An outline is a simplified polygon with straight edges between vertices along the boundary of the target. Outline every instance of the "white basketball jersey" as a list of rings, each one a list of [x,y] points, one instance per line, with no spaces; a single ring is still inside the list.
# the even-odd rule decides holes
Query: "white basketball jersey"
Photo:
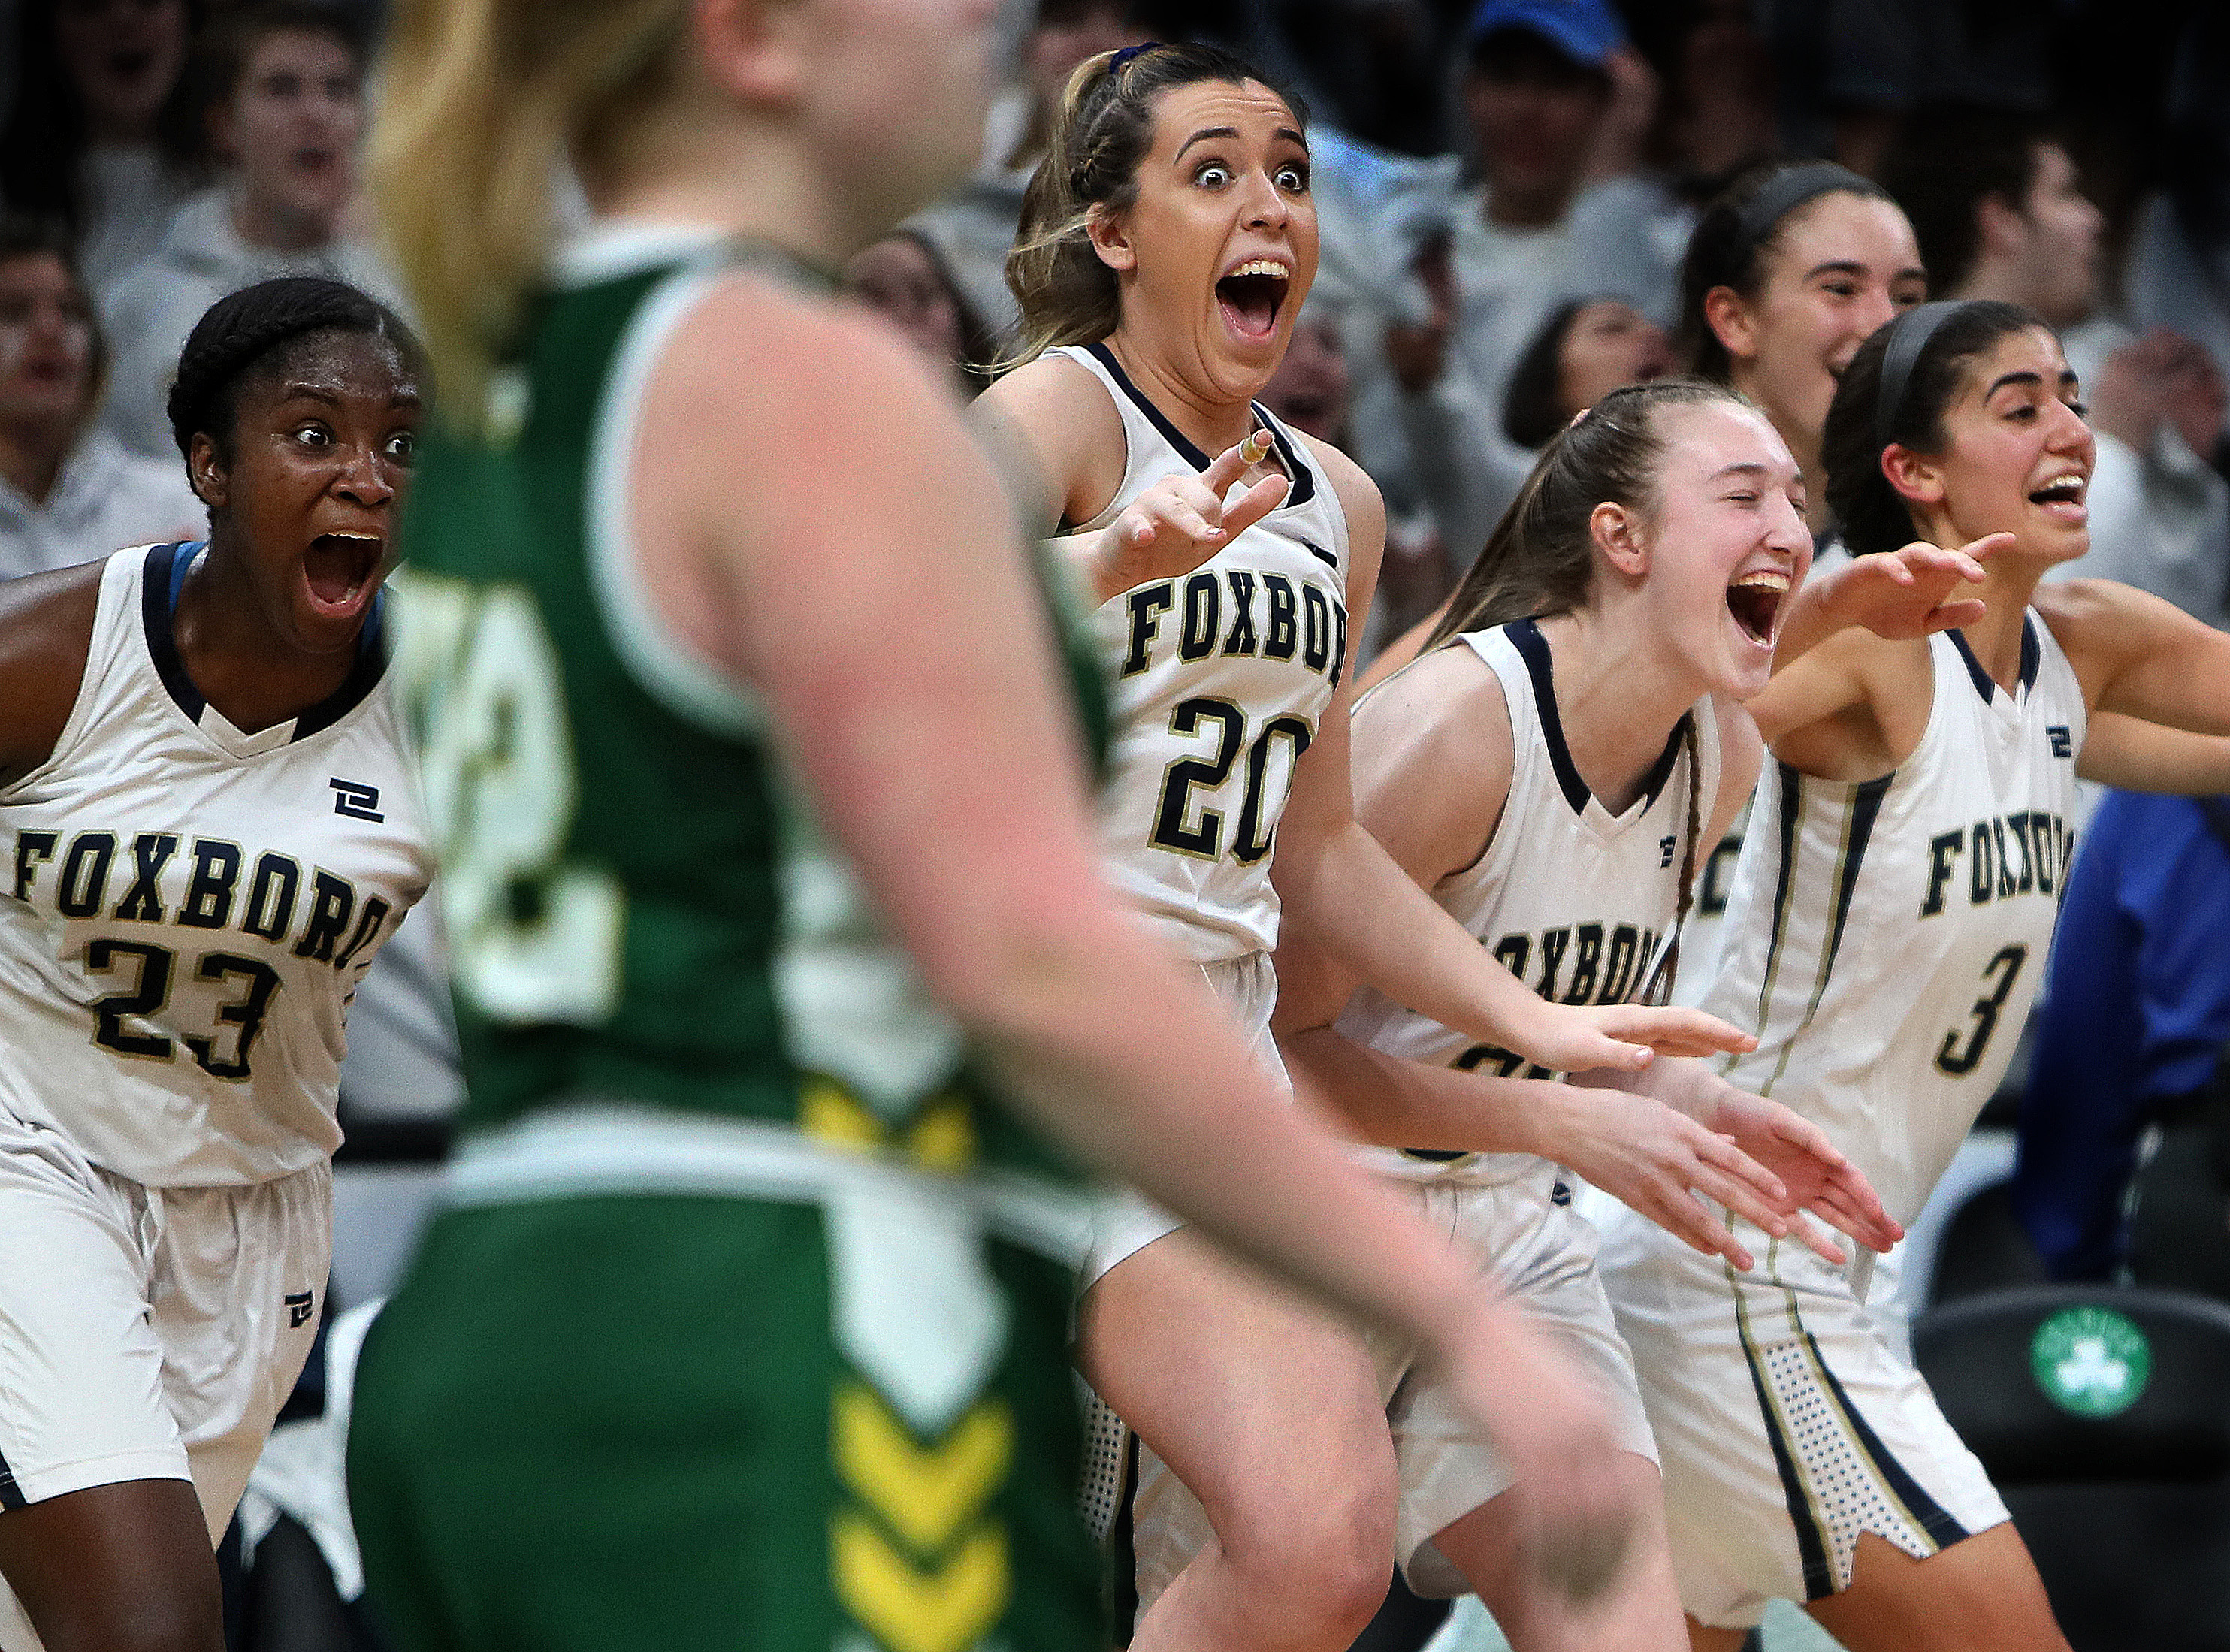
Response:
[[[1258,405],[1255,417],[1270,433],[1292,484],[1284,503],[1186,577],[1143,584],[1101,605],[1092,618],[1099,641],[1116,662],[1108,775],[1099,807],[1101,845],[1115,885],[1161,929],[1182,955],[1207,963],[1275,946],[1279,903],[1268,877],[1272,849],[1296,761],[1310,743],[1342,673],[1349,627],[1344,600],[1350,549],[1344,510],[1303,440]],[[1077,532],[1103,528],[1146,488],[1170,474],[1198,473],[1213,462],[1142,396],[1104,344],[1056,351],[1087,367],[1106,387],[1122,419],[1128,448],[1125,475],[1107,508]]]
[[[378,947],[428,886],[432,855],[387,688],[376,610],[349,680],[332,697],[289,723],[244,736],[199,697],[176,648],[171,614],[195,543],[119,550],[106,564],[85,673],[68,723],[50,758],[0,795],[0,1109],[65,1134],[95,1165],[150,1186],[242,1186],[289,1174],[328,1158],[340,1140],[334,1109],[346,1002]]]
[[[1934,701],[1923,741],[1894,773],[1861,784],[1823,781],[1769,762],[1756,798],[1726,915],[1721,973],[1703,1007],[1760,1038],[1757,1051],[1723,1063],[1730,1081],[1811,1117],[1871,1180],[1892,1218],[1911,1222],[2005,1070],[2041,978],[2073,840],[2077,756],[2085,735],[2086,711],[2076,676],[2040,617],[2026,615],[2019,691],[2009,695],[1993,682],[1956,631],[1930,639]]]
[[[1708,698],[1683,714],[1634,803],[1614,816],[1591,794],[1569,753],[1554,694],[1550,645],[1531,619],[1460,637],[1498,676],[1506,701],[1513,738],[1513,765],[1506,804],[1486,850],[1473,865],[1442,879],[1431,892],[1438,904],[1545,1000],[1575,1005],[1616,1004],[1640,995],[1676,915],[1692,787],[1698,822],[1708,823],[1719,783],[1720,753],[1716,715]],[[1550,1077],[1509,1051],[1476,1043],[1363,987],[1335,1024],[1343,1034],[1389,1055],[1511,1076]],[[1401,1152],[1370,1152],[1373,1167],[1410,1177],[1491,1184],[1516,1180],[1544,1162],[1527,1154],[1453,1153],[1421,1142]],[[1697,736],[1695,768],[1685,759],[1685,730],[1692,723]]]

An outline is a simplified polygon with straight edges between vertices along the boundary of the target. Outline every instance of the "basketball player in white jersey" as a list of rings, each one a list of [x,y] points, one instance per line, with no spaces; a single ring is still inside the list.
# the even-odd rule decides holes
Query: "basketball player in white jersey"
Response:
[[[1357,708],[1357,816],[1435,903],[1545,999],[1574,1004],[1653,998],[1668,980],[1700,857],[1754,782],[1762,742],[1740,703],[1768,683],[1777,633],[1811,559],[1801,477],[1787,447],[1756,407],[1724,387],[1679,379],[1613,391],[1558,435],[1466,577],[1425,655]],[[1748,1268],[1755,1259],[1698,1201],[1782,1215],[1806,1205],[1876,1248],[1896,1238],[1870,1188],[1814,1125],[1730,1085],[1697,1061],[1660,1060],[1644,1072],[1546,1086],[1524,1113],[1481,1093],[1479,1073],[1518,1074],[1524,1062],[1392,1004],[1296,933],[1279,947],[1281,1040],[1359,1135],[1407,1151],[1374,1151],[1373,1163],[1411,1184],[1439,1225],[1557,1334],[1593,1377],[1621,1426],[1622,1469],[1644,1507],[1660,1504],[1650,1431],[1595,1267],[1595,1231],[1572,1205],[1571,1169],[1629,1202],[1705,1255]],[[1378,1369],[1400,1474],[1397,1557],[1423,1593],[1479,1592],[1519,1652],[1582,1643],[1671,1649],[1685,1644],[1661,1519],[1654,1519],[1612,1610],[1580,1620],[1522,1585],[1517,1571],[1529,1502],[1491,1449],[1450,1412],[1440,1383],[1382,1347]],[[1849,619],[1907,633],[1969,614],[1941,602],[1950,579],[1917,578]],[[1696,1168],[1684,1172],[1655,1150],[1662,1139],[1687,1140]],[[1778,1177],[1766,1190],[1744,1175],[1738,1147]],[[1955,552],[1944,559],[1975,578],[1981,568]],[[1843,1253],[1800,1229],[1825,1257]]]
[[[1102,843],[1112,875],[1170,946],[1194,962],[1273,1068],[1271,948],[1283,910],[1392,997],[1557,1070],[1647,1062],[1652,1047],[1689,1053],[1734,1047],[1733,1034],[1694,1013],[1626,1005],[1551,1005],[1535,996],[1421,892],[1354,822],[1347,775],[1348,634],[1369,605],[1383,541],[1383,507],[1370,480],[1344,455],[1278,422],[1252,400],[1275,370],[1314,272],[1318,245],[1301,115],[1241,61],[1213,47],[1154,46],[1094,58],[1072,79],[1009,264],[1030,357],[978,403],[995,434],[1036,473],[1069,531],[1061,543],[1099,601],[1098,622],[1116,668],[1113,744],[1102,811]],[[1318,1426],[1331,1411],[1376,1405],[1372,1368],[1357,1339],[1240,1274],[1163,1214],[1135,1205],[1105,1226],[1087,1277],[1081,1353],[1103,1396],[1202,1499],[1218,1538],[1145,1615],[1133,1644],[1344,1649],[1379,1603],[1393,1534],[1335,1496],[1298,1507],[1284,1493],[1294,1462],[1316,1464],[1324,1486],[1369,1487],[1390,1474],[1382,1439],[1353,1459],[1351,1432]]]
[[[337,1086],[346,1003],[373,955],[427,886],[431,856],[384,681],[380,587],[421,409],[417,347],[391,312],[345,285],[296,278],[247,288],[215,305],[188,340],[169,406],[193,486],[210,511],[208,541],[141,547],[0,588],[0,1648],[55,1651],[221,1652],[223,1640],[213,1548],[312,1344],[327,1276]]]
[[[1898,1223],[1915,1216],[2001,1075],[2040,976],[2070,852],[2078,773],[2130,787],[2213,791],[2229,781],[2230,640],[2151,596],[2100,582],[2039,585],[2045,569],[2083,554],[2093,446],[2059,345],[2034,315],[2008,304],[1925,305],[1882,329],[1844,374],[1825,427],[1829,504],[1861,561],[1915,533],[1940,543],[2012,534],[1988,560],[1981,617],[1954,633],[1898,641],[1845,630],[1783,664],[1750,707],[1772,748],[1730,902],[1722,970],[1705,1002],[1758,1034],[1759,1046],[1724,1064],[1728,1079],[1810,1117],[1868,1175]],[[1865,1305],[1864,1276],[1769,1240],[1752,1269],[1696,1257],[1644,1224],[1621,1218],[1605,1241],[1606,1280],[1660,1445],[1676,1574],[1696,1647],[1733,1649],[1776,1596],[1798,1601],[1853,1651],[2064,1647],[2034,1568],[1979,1464],[1954,1436],[1885,1322]]]

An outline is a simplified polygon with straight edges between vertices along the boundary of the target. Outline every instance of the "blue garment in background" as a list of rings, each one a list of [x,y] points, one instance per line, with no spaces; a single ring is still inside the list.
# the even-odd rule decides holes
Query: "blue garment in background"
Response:
[[[2209,821],[2209,810],[2230,816],[2224,799],[2200,800],[2111,792],[2088,824],[2064,897],[2029,1083],[2021,1108],[2014,1207],[2055,1280],[2107,1279],[2126,1250],[2123,1206],[2140,1135],[2156,1108],[2206,1086],[2230,1037],[2230,849]]]

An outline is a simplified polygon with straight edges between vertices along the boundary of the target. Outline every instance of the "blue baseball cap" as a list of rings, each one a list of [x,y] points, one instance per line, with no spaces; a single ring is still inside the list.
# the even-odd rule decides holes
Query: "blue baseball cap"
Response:
[[[1467,38],[1474,43],[1489,33],[1508,29],[1522,29],[1544,39],[1579,65],[1600,69],[1613,53],[1626,44],[1626,34],[1618,15],[1607,0],[1485,0],[1473,17]]]

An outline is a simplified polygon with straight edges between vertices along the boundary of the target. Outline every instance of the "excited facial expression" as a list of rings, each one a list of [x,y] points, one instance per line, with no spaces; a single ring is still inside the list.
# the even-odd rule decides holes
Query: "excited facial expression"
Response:
[[[219,142],[239,164],[242,188],[268,211],[291,222],[324,226],[328,236],[357,190],[355,153],[364,119],[361,74],[355,59],[338,39],[321,32],[280,30],[265,36],[250,49],[236,89],[216,119]]]
[[[1808,572],[1813,553],[1799,470],[1785,443],[1761,414],[1731,402],[1663,408],[1655,415],[1662,448],[1656,505],[1646,530],[1650,556],[1647,579],[1653,619],[1670,651],[1691,665],[1700,685],[1739,700],[1761,692],[1771,677],[1774,641],[1786,600]]]
[[[42,426],[73,425],[85,414],[91,390],[92,321],[87,300],[59,258],[48,253],[33,253],[0,261],[0,421],[34,422]]]
[[[326,654],[352,648],[391,559],[396,511],[408,476],[422,412],[417,384],[397,349],[387,339],[356,332],[329,331],[302,337],[251,374],[239,385],[229,457],[206,434],[196,436],[190,468],[197,490],[244,556],[247,575],[265,618],[281,642],[301,653]]]
[[[1260,84],[1208,81],[1174,87],[1156,98],[1152,147],[1139,164],[1135,202],[1125,210],[1095,217],[1092,239],[1102,260],[1118,273],[1125,330],[1153,334],[1157,345],[1221,398],[1244,399],[1258,394],[1281,359],[1318,261],[1318,222],[1310,189],[1308,151],[1297,119],[1281,98]]]
[[[1806,446],[1817,441],[1837,383],[1860,345],[1874,331],[1927,297],[1926,278],[1910,224],[1893,202],[1835,190],[1799,209],[1782,222],[1763,287],[1753,302],[1739,305],[1736,337],[1727,338],[1736,386],[1759,403],[1784,433],[1804,433]]]
[[[55,10],[55,41],[64,67],[82,101],[93,137],[119,141],[145,141],[153,135],[155,119],[185,67],[189,29],[184,0],[60,0]]]
[[[2095,440],[2083,416],[2077,382],[2053,333],[2032,327],[2003,336],[1992,349],[1968,363],[1957,394],[1942,417],[1946,440],[1940,453],[1912,456],[1902,468],[1893,448],[1885,467],[1938,543],[1964,543],[1988,534],[2009,530],[2019,537],[2012,554],[2060,563],[2083,555],[2089,546],[2087,488],[2095,460]]]

